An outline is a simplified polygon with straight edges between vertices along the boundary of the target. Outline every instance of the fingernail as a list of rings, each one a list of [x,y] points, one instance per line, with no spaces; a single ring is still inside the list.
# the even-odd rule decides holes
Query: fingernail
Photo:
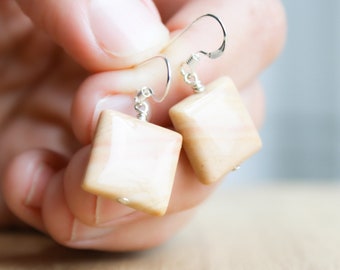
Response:
[[[54,172],[54,170],[48,165],[44,163],[40,163],[37,168],[33,168],[32,176],[30,186],[28,190],[25,202],[26,206],[38,208],[41,207],[42,200],[45,188],[50,178]]]
[[[134,109],[134,102],[133,97],[126,95],[114,95],[112,96],[108,96],[100,100],[97,104],[94,113],[93,119],[94,123],[97,123],[99,115],[103,110],[107,110],[108,109],[118,111],[128,115],[135,116],[136,115],[136,111]]]
[[[70,241],[73,242],[80,242],[84,241],[97,239],[101,237],[105,236],[112,232],[115,229],[111,228],[101,228],[88,226],[84,224],[83,224],[77,220],[74,220],[73,224],[71,237]]]
[[[103,198],[99,196],[97,197],[96,208],[96,225],[101,226],[110,226],[114,224],[117,224],[127,219],[134,213],[136,213],[136,210],[114,202],[111,200]]]
[[[89,14],[90,26],[97,41],[100,47],[107,52],[118,57],[131,56],[131,55],[164,45],[168,39],[169,34],[167,29],[162,23],[154,8],[149,1],[133,0],[97,0],[95,1],[90,1],[89,8]]]

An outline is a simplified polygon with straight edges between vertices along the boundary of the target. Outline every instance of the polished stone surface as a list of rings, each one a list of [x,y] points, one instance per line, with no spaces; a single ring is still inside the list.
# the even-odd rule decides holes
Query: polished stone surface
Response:
[[[193,94],[171,108],[170,112],[170,116],[176,130],[183,135],[183,146],[193,168],[202,182],[206,184],[212,183],[219,180],[226,174],[231,171],[260,149],[262,145],[261,140],[255,126],[246,109],[236,88],[231,80],[226,77],[222,77],[208,85],[203,93]]]
[[[130,207],[155,215],[163,215],[166,211],[171,193],[178,160],[181,147],[182,137],[178,133],[134,118],[124,114],[110,110],[106,110],[101,114],[94,141],[88,167],[86,173],[83,183],[83,188],[91,193],[103,196],[117,201]]]

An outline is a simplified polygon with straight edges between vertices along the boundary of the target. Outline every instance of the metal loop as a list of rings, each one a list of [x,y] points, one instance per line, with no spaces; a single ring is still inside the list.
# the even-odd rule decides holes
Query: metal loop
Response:
[[[153,90],[151,88],[147,87],[142,87],[137,93],[136,97],[135,98],[135,103],[142,103],[147,100],[147,99],[153,95]]]
[[[166,65],[167,71],[166,80],[165,91],[163,95],[160,99],[157,99],[155,95],[154,96],[154,91],[149,87],[144,86],[139,90],[138,90],[134,100],[135,104],[134,107],[138,114],[137,113],[137,118],[144,121],[147,121],[147,119],[149,111],[149,105],[147,101],[147,99],[151,97],[154,101],[159,103],[163,101],[169,93],[171,77],[171,71],[170,64],[168,60],[165,56],[158,55],[151,58],[145,61],[141,64],[140,65],[144,64],[154,59],[159,58],[163,59]]]
[[[145,101],[142,103],[137,103],[134,105],[134,109],[138,112],[137,117],[138,119],[143,121],[147,121],[148,114],[150,109],[149,108],[149,104]]]
[[[198,78],[197,74],[195,73],[185,73],[187,74],[183,74],[184,78],[184,80],[188,85],[192,86],[193,89],[195,93],[199,93],[204,91],[205,89],[205,87]]]
[[[196,73],[188,73],[184,74],[184,80],[187,84],[191,85],[195,85],[199,80],[198,81],[198,77]]]

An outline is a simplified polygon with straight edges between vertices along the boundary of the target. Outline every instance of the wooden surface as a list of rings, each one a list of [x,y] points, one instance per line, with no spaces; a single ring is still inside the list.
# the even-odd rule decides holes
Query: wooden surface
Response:
[[[201,209],[197,216],[188,226],[169,242],[161,247],[146,252],[123,254],[116,254],[97,252],[72,250],[59,246],[45,236],[27,232],[0,232],[0,269],[123,269],[138,269],[157,270],[162,269],[197,270],[201,269],[246,270],[275,270],[279,269],[292,270],[333,270],[340,269],[340,184],[318,185],[314,184],[306,185],[299,184],[261,187],[233,188],[224,188],[218,191]]]

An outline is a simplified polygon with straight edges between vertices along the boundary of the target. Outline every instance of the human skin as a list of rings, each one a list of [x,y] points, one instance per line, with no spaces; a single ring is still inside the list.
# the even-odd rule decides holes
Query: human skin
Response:
[[[160,104],[152,103],[152,115],[151,122],[171,128],[167,112],[172,105],[190,94],[190,89],[176,72],[180,64],[193,52],[212,46],[209,42],[221,40],[221,34],[212,21],[203,22],[168,46],[169,41],[196,18],[207,13],[216,14],[224,23],[228,32],[228,41],[225,54],[221,58],[199,65],[199,72],[202,81],[209,82],[225,74],[233,79],[256,125],[260,127],[263,121],[264,109],[263,89],[256,78],[277,56],[283,47],[286,28],[284,11],[279,0],[203,0],[111,1],[99,0],[90,2],[85,0],[35,1],[17,1],[5,0],[0,2],[0,23],[3,27],[0,33],[0,68],[1,72],[0,91],[0,176],[0,227],[29,226],[44,232],[63,245],[74,248],[113,251],[138,250],[156,246],[167,240],[187,222],[201,203],[215,190],[219,183],[208,186],[202,184],[197,180],[188,163],[185,154],[181,154],[172,195],[168,211],[164,217],[152,217],[103,198],[99,198],[84,191],[80,187],[90,150],[90,145],[100,111],[108,107],[131,114],[132,94],[142,83],[159,83],[156,78],[164,78],[164,69],[143,72],[138,64],[154,55],[162,53],[170,59],[174,74],[170,93],[166,100]]]

